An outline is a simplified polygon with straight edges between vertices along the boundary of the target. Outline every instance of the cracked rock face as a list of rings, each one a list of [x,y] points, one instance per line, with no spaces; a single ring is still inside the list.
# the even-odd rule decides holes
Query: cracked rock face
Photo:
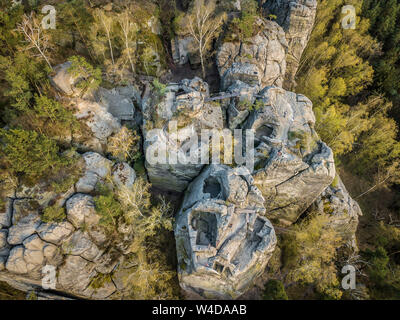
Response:
[[[222,165],[210,165],[189,185],[180,211],[177,216],[175,232],[178,260],[178,271],[180,283],[183,289],[189,292],[193,292],[207,298],[220,298],[229,299],[236,298],[246,291],[251,285],[254,279],[263,272],[274,249],[277,241],[273,226],[265,216],[264,200],[260,192],[254,184],[249,171],[245,167],[232,168]]]
[[[298,69],[302,54],[308,43],[313,28],[317,10],[317,0],[264,0],[263,8],[265,9],[267,13],[276,15],[278,24],[285,30],[288,47],[288,51],[286,60],[287,64],[287,70],[285,78],[284,87],[291,90],[295,87],[295,76]]]
[[[255,169],[253,173],[255,183],[262,193],[266,201],[265,205],[268,217],[284,225],[289,225],[297,220],[300,216],[332,182],[336,174],[332,150],[319,139],[314,129],[315,119],[312,109],[312,102],[305,96],[286,91],[281,88],[273,87],[267,87],[258,94],[261,107],[251,113],[243,125],[244,129],[252,129],[255,135]]]
[[[88,132],[80,136],[74,137],[74,144],[80,148],[100,153],[104,153],[108,138],[116,134],[122,129],[121,124],[121,120],[134,120],[135,113],[134,102],[141,103],[141,98],[137,89],[132,86],[118,87],[110,90],[99,87],[96,91],[90,90],[82,95],[82,90],[76,86],[82,78],[79,76],[73,76],[68,72],[71,62],[67,62],[56,67],[51,78],[52,83],[63,95],[62,100],[71,105],[75,110],[75,117],[87,126]]]
[[[102,88],[99,89],[97,93],[100,104],[104,105],[108,111],[115,117],[120,120],[133,120],[135,112],[133,101],[137,101],[140,99],[140,95],[138,91],[132,86],[128,86],[126,87],[117,87],[110,90]]]
[[[254,36],[242,42],[238,40],[229,41],[222,44],[218,50],[217,55],[217,64],[221,78],[221,84],[222,90],[226,90],[230,86],[237,80],[244,82],[253,86],[259,85],[263,87],[272,85],[281,86],[283,82],[286,71],[286,61],[287,43],[285,38],[285,34],[281,27],[275,22],[258,18],[254,27],[260,31]]]
[[[239,128],[242,123],[246,120],[249,115],[251,111],[247,103],[254,104],[257,98],[255,97],[260,90],[260,86],[252,86],[237,79],[227,90],[228,93],[238,95],[238,97],[231,100],[227,108],[227,115],[228,125],[229,129],[233,130]]]
[[[337,230],[350,247],[357,251],[358,251],[358,246],[357,246],[355,233],[356,233],[359,221],[359,217],[363,215],[360,207],[356,201],[352,199],[339,176],[337,182],[329,186],[318,198],[309,209],[322,213],[331,215],[333,218],[332,227]]]
[[[120,243],[113,243],[115,247],[110,246],[110,238],[100,224],[100,216],[95,209],[93,196],[87,193],[93,192],[97,183],[104,183],[107,176],[113,179],[116,185],[132,186],[136,177],[135,171],[126,163],[115,163],[94,152],[89,152],[82,155],[82,163],[85,163],[85,170],[81,179],[64,194],[58,194],[54,192],[47,192],[46,185],[38,185],[31,187],[21,186],[12,192],[7,193],[5,212],[0,213],[0,277],[11,282],[23,283],[26,290],[41,290],[42,270],[47,265],[55,267],[57,272],[56,283],[56,289],[65,293],[87,298],[100,299],[107,298],[117,291],[113,281],[112,274],[124,260],[125,255],[129,250],[122,252]],[[66,208],[66,220],[59,222],[42,222],[43,210],[51,204]],[[91,287],[92,280],[99,275],[105,277],[101,287]],[[121,243],[126,247],[131,246],[129,237]],[[118,294],[124,294],[125,285],[120,285]],[[123,279],[115,279],[121,283]]]
[[[117,163],[115,164],[98,153],[92,152],[88,152],[82,155],[85,163],[85,171],[83,175],[76,184],[76,191],[80,193],[90,193],[95,190],[96,184],[103,181],[108,175],[112,176],[114,182],[118,185],[125,185],[129,187],[132,186],[136,178],[136,175],[133,169],[126,163]]]
[[[209,97],[209,85],[198,78],[190,80],[184,80],[176,85],[169,85],[165,94],[160,100],[153,101],[145,110],[143,131],[145,136],[144,149],[146,157],[146,167],[151,183],[155,186],[165,190],[180,192],[184,191],[189,183],[198,176],[204,166],[199,160],[201,135],[201,129],[223,129],[223,115],[221,107],[217,104],[209,103],[204,100]],[[160,160],[162,156],[169,161],[155,161],[156,157]],[[175,127],[170,128],[171,123],[176,123]]]

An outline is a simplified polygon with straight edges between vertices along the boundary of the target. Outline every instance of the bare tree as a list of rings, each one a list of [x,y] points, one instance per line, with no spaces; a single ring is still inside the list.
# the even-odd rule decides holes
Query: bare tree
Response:
[[[99,22],[105,33],[109,47],[112,64],[113,65],[115,64],[113,50],[111,39],[111,35],[113,27],[113,18],[106,15],[103,10],[97,8],[94,12],[94,18]]]
[[[47,53],[50,48],[50,37],[44,31],[40,22],[35,16],[32,12],[29,16],[25,14],[22,18],[22,22],[17,25],[17,30],[22,33],[25,39],[28,44],[27,50],[34,49],[38,50],[38,56],[40,56],[44,59],[52,70],[52,66],[47,55]]]
[[[182,22],[186,24],[186,28],[188,32],[193,38],[200,56],[203,78],[205,78],[205,68],[204,63],[205,55],[210,46],[211,42],[218,34],[225,19],[225,14],[216,14],[216,0],[195,0],[194,4],[190,12]]]
[[[137,25],[133,22],[132,17],[130,10],[127,7],[122,13],[118,15],[117,20],[121,28],[122,33],[121,37],[125,48],[123,52],[126,56],[129,61],[131,68],[132,72],[135,73],[135,68],[133,58],[135,49],[132,45],[133,41],[135,40],[138,29]]]

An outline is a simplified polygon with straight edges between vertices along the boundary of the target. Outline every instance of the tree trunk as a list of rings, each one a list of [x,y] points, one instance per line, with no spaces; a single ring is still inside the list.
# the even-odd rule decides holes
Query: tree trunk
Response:
[[[202,50],[200,47],[199,51],[201,63],[202,70],[203,80],[205,80],[206,75],[204,63],[203,54]]]

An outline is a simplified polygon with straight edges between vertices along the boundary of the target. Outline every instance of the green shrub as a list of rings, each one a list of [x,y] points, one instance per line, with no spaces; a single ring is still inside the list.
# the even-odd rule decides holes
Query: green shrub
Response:
[[[94,289],[95,291],[98,289],[103,288],[106,283],[108,283],[112,282],[111,274],[106,274],[98,273],[92,280],[90,284],[90,288]]]
[[[287,295],[283,284],[281,281],[272,279],[267,282],[265,286],[263,297],[264,300],[288,300],[288,296]]]
[[[89,89],[97,89],[100,84],[101,84],[102,80],[102,74],[100,68],[94,68],[91,64],[87,62],[85,58],[80,56],[73,56],[68,60],[71,62],[71,66],[68,68],[68,72],[75,77],[77,77],[79,80],[77,87],[83,90],[83,94]]]
[[[114,230],[118,224],[118,219],[122,216],[123,212],[120,204],[115,197],[113,190],[103,185],[98,185],[97,188],[100,194],[94,200],[96,212],[101,216],[99,224],[104,227],[110,231]]]
[[[70,165],[71,160],[59,154],[59,148],[55,142],[49,138],[34,131],[15,129],[8,130],[0,129],[0,153],[2,156],[3,165],[15,175],[24,177],[26,183],[31,185],[36,183],[41,179],[47,177],[64,167]]]
[[[45,207],[44,213],[41,219],[43,220],[41,221],[48,223],[57,222],[61,222],[65,220],[66,218],[65,208],[54,205],[55,206],[50,206],[46,208]]]

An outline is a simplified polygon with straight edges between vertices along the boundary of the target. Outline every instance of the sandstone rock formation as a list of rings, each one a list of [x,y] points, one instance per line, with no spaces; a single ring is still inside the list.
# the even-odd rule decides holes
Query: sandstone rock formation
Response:
[[[232,39],[225,40],[219,48],[217,54],[217,65],[221,79],[221,89],[225,90],[237,80],[247,83],[254,86],[259,85],[262,87],[273,85],[282,86],[286,70],[286,61],[287,43],[285,38],[285,34],[281,27],[275,22],[259,18],[257,18],[255,28],[260,31],[251,38],[244,41],[239,41],[239,39],[235,39],[231,36]]]
[[[297,220],[297,219],[331,183],[335,177],[335,168],[333,154],[330,148],[320,140],[314,129],[315,119],[312,109],[312,102],[303,95],[296,94],[277,87],[267,87],[258,94],[258,99],[261,103],[257,110],[253,110],[243,125],[243,129],[252,129],[255,134],[255,168],[253,175],[255,182],[265,197],[267,214],[269,218],[282,224],[289,225]]]
[[[129,243],[129,235],[119,243],[115,243],[111,246],[109,237],[99,223],[100,218],[95,209],[93,198],[90,194],[98,183],[104,184],[107,177],[111,177],[116,185],[132,186],[136,177],[134,170],[126,163],[115,163],[94,152],[89,152],[82,155],[85,168],[82,176],[72,189],[63,194],[58,194],[54,192],[47,192],[39,185],[32,187],[23,186],[17,190],[9,197],[5,212],[0,212],[0,279],[5,280],[15,286],[14,282],[23,284],[25,290],[34,290],[41,287],[42,271],[45,266],[51,266],[56,268],[56,290],[63,294],[96,299],[104,299],[113,294],[123,294],[125,288],[121,284],[118,290],[114,284],[111,274],[122,264],[128,251]],[[52,203],[65,207],[66,219],[60,222],[42,222],[42,211]],[[108,277],[101,288],[92,287],[91,283],[99,276]],[[115,279],[121,283],[122,279]]]
[[[259,190],[254,185],[249,171],[243,167],[232,168],[222,165],[210,165],[189,185],[180,211],[177,216],[175,232],[178,260],[178,268],[180,283],[185,290],[196,293],[208,298],[222,298],[229,299],[238,297],[250,287],[254,279],[262,273],[275,247],[276,241],[275,231],[269,220],[264,217],[265,211],[263,204],[264,200]]]
[[[286,59],[287,65],[287,69],[285,77],[284,88],[291,90],[295,88],[295,76],[298,69],[302,54],[308,43],[314,24],[317,8],[317,0],[269,0],[267,1],[263,1],[263,7],[266,11],[266,14],[272,14],[277,16],[277,21],[283,28],[285,32],[288,45],[288,51]]]
[[[69,103],[75,110],[75,117],[86,125],[90,129],[89,137],[74,137],[74,142],[79,148],[100,153],[104,153],[108,138],[117,133],[121,130],[121,121],[133,121],[135,112],[134,102],[141,104],[141,98],[137,89],[132,86],[118,87],[110,90],[102,88],[95,90],[89,90],[82,95],[82,90],[76,86],[79,81],[79,76],[73,76],[69,73],[68,69],[71,65],[70,61],[56,67],[50,80],[62,95],[62,99]]]
[[[239,80],[237,80],[227,89],[227,93],[238,96],[234,99],[230,99],[230,100],[226,108],[227,120],[229,129],[233,130],[239,128],[243,122],[247,119],[251,111],[249,107],[254,104],[256,100],[256,96],[260,90],[260,86],[252,86]]]
[[[176,216],[175,235],[180,286],[186,291],[208,298],[236,298],[245,293],[264,270],[278,242],[273,225],[290,226],[308,209],[334,216],[333,224],[355,248],[355,232],[361,211],[358,205],[349,195],[340,179],[335,179],[336,173],[332,151],[318,136],[314,129],[315,120],[311,101],[303,95],[287,91],[281,87],[292,88],[302,52],[307,44],[315,18],[316,0],[262,0],[266,14],[276,14],[277,22],[259,18],[256,22],[256,35],[241,42],[233,35],[223,41],[217,49],[217,64],[221,78],[221,93],[228,97],[216,102],[211,99],[208,84],[199,78],[187,79],[162,87],[148,84],[142,98],[137,89],[131,86],[97,90],[83,94],[77,86],[79,79],[68,74],[69,62],[56,67],[51,81],[65,100],[75,107],[77,118],[87,126],[90,132],[88,137],[73,137],[72,141],[79,149],[83,172],[78,181],[67,191],[59,194],[42,184],[31,187],[21,186],[6,193],[6,204],[0,213],[0,279],[28,290],[41,286],[42,268],[48,264],[57,269],[57,289],[60,293],[95,299],[122,297],[126,289],[124,280],[127,275],[127,263],[134,225],[120,225],[118,241],[112,237],[102,228],[94,203],[95,186],[113,181],[114,185],[132,187],[136,178],[135,170],[127,163],[111,161],[104,156],[108,139],[121,130],[121,121],[131,121],[135,115],[134,105],[141,107],[143,118],[142,130],[145,164],[150,182],[159,189],[184,193],[184,199]],[[198,159],[203,150],[201,143],[202,131],[215,129],[231,132],[235,129],[253,130],[255,137],[254,170],[250,171],[245,167],[203,163]],[[190,55],[189,38],[179,38],[175,44],[174,59],[177,64],[186,63]],[[60,222],[42,222],[43,210],[51,205],[65,208],[66,218]],[[236,10],[241,8],[240,1],[235,1]],[[92,286],[99,278],[102,286]],[[149,26],[156,32],[156,26],[151,22]]]
[[[120,120],[127,120],[125,121],[133,120],[135,112],[135,109],[133,101],[140,103],[140,94],[137,89],[132,86],[127,86],[123,87],[117,87],[110,90],[101,88],[96,92],[96,96],[98,96],[98,101],[106,107],[107,111],[115,117]]]
[[[143,132],[145,138],[144,147],[146,158],[146,167],[150,180],[153,185],[162,189],[183,192],[187,186],[200,172],[204,165],[198,160],[201,149],[199,145],[202,129],[223,129],[223,115],[221,107],[217,104],[205,101],[209,94],[209,86],[198,77],[191,80],[183,80],[179,84],[167,86],[165,95],[145,104]],[[161,161],[155,162],[155,158],[159,158]]]
[[[337,176],[335,180],[317,199],[310,208],[310,210],[330,215],[334,218],[331,226],[336,229],[346,242],[347,245],[357,251],[358,247],[356,241],[355,233],[356,233],[360,216],[362,216],[362,212],[357,202],[351,198],[341,179]]]
[[[196,62],[198,59],[198,53],[196,56],[196,51],[194,48],[194,41],[193,37],[189,36],[180,35],[175,37],[176,38],[171,41],[172,55],[175,64],[183,65],[189,62],[192,63]]]

